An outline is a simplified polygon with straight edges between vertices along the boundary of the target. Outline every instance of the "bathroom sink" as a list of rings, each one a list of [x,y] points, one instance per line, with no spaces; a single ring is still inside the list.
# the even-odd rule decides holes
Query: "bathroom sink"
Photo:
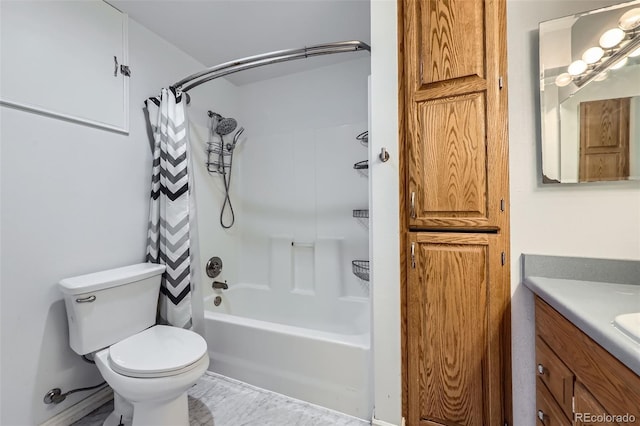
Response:
[[[636,313],[631,313],[627,314],[619,315],[614,319],[614,326],[640,344],[640,312]]]

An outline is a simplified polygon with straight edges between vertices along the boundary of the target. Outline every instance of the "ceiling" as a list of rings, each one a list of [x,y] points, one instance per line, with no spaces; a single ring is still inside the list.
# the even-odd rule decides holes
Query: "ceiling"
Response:
[[[160,0],[106,0],[111,4],[128,15],[134,20],[151,30],[207,66],[212,66],[232,60],[283,49],[298,48],[335,41],[358,40],[370,44],[370,0]],[[260,67],[224,77],[238,86],[282,75],[356,58],[367,53],[344,53]]]

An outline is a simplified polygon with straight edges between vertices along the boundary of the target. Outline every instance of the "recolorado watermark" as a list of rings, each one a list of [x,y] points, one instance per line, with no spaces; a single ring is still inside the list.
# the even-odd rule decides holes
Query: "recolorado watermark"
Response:
[[[578,421],[595,424],[600,423],[611,423],[613,422],[622,424],[627,423],[631,424],[636,422],[636,418],[634,415],[629,413],[623,414],[613,415],[609,414],[587,413],[574,413],[574,421],[578,422]]]

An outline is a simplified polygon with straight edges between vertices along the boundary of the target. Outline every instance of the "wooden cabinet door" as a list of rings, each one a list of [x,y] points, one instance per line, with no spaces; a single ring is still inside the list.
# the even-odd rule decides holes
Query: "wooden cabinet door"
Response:
[[[501,264],[498,234],[436,233],[411,233],[408,238],[409,244],[407,303],[407,328],[408,426],[455,425],[476,426],[499,425],[504,424],[503,399],[503,368],[504,322],[508,316],[502,283],[504,269]]]
[[[616,426],[619,424],[608,420],[608,414],[602,406],[591,394],[580,381],[575,383],[575,407],[574,422],[576,426],[593,426],[597,425],[608,426]]]
[[[415,229],[473,229],[482,230],[499,229],[508,222],[503,210],[508,197],[507,111],[505,78],[506,58],[506,5],[504,0],[403,0],[404,26],[404,74],[406,129],[405,133],[408,158],[407,206],[409,227]]]

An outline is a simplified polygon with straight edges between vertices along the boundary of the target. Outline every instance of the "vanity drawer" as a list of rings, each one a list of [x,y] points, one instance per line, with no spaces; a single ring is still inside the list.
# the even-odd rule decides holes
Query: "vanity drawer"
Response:
[[[537,335],[536,340],[536,373],[540,381],[544,383],[551,394],[568,418],[572,418],[572,403],[574,376],[570,370],[541,338]]]
[[[542,380],[539,377],[536,381],[536,415],[537,417],[536,426],[571,426],[572,424],[567,418],[560,407],[551,394]]]

